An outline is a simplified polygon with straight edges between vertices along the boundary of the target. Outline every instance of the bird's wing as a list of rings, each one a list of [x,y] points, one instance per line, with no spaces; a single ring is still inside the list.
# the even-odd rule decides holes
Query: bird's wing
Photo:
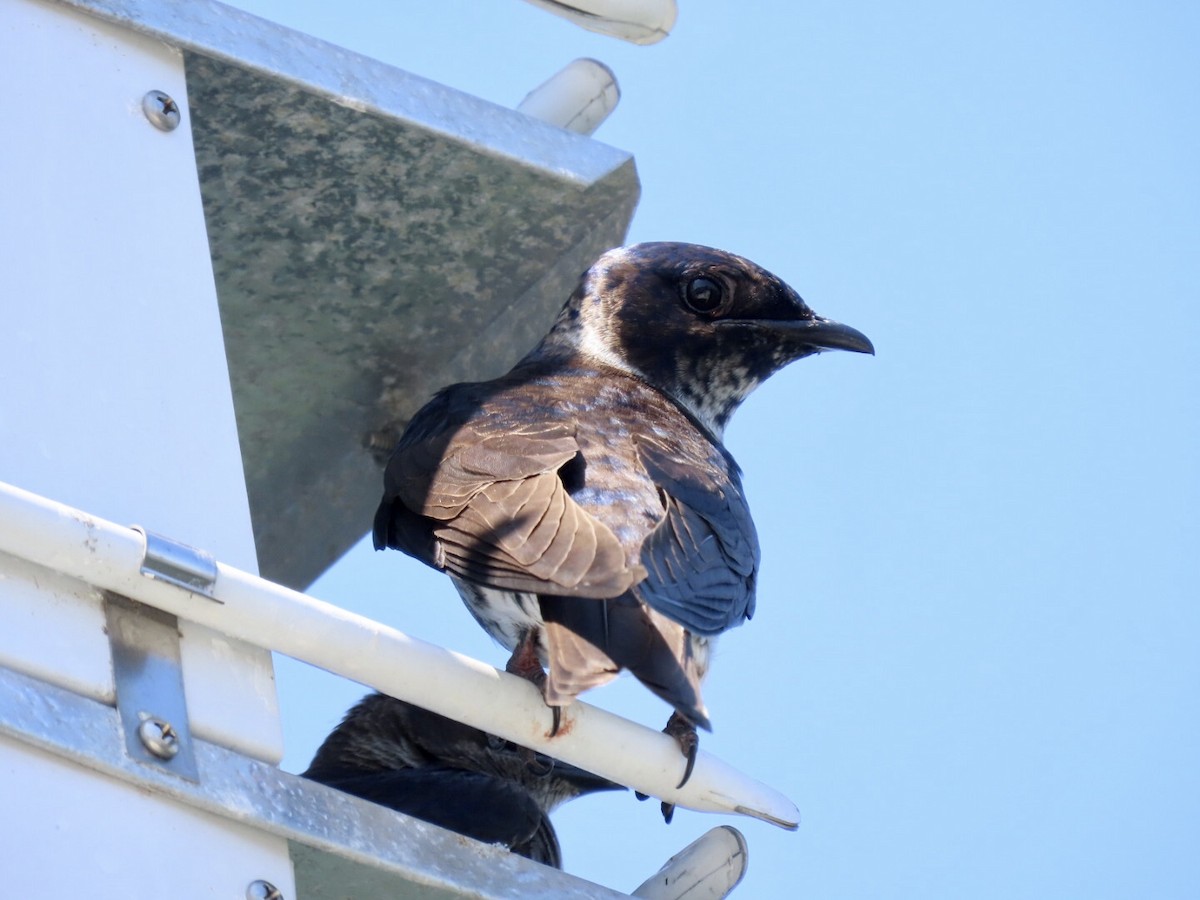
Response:
[[[376,518],[376,545],[393,546],[464,579],[504,589],[569,596],[608,597],[623,593],[642,573],[640,566],[627,564],[625,553],[612,530],[576,503],[567,492],[562,473],[580,453],[573,428],[561,423],[539,422],[513,427],[510,417],[484,415],[461,417],[447,414],[447,400],[435,400],[442,408],[426,408],[412,424],[390,460],[385,475],[385,497]]]
[[[648,576],[634,587],[634,592],[645,603],[698,635],[713,636],[739,624],[753,614],[759,551],[754,525],[736,474],[705,461],[684,458],[654,438],[639,436],[635,439],[643,467],[660,489],[666,514],[642,545],[641,559]]]

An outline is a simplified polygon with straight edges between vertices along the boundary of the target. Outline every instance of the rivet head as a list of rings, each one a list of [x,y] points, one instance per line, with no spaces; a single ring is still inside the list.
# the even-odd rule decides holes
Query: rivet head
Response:
[[[138,727],[138,736],[145,747],[154,755],[162,759],[168,760],[176,756],[180,748],[180,743],[178,734],[168,721],[153,716],[144,719]]]
[[[157,90],[151,90],[143,97],[142,106],[143,111],[148,120],[159,129],[165,131],[172,131],[180,124],[181,116],[179,105],[167,94]]]
[[[283,900],[283,895],[274,885],[267,881],[259,879],[252,882],[247,886],[246,893],[247,900]]]

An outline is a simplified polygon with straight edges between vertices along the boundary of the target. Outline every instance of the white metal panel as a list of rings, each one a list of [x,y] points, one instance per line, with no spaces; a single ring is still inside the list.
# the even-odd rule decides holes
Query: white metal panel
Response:
[[[119,521],[137,522],[253,568],[255,563],[216,298],[190,134],[181,56],[177,51],[54,4],[19,1],[5,4],[0,98],[7,137],[0,145],[3,156],[3,284],[5,327],[0,332],[4,414],[0,470],[34,490],[47,491]],[[153,128],[142,112],[142,96],[150,89],[166,90],[183,108],[183,123],[172,133]]]
[[[0,817],[0,847],[5,847],[0,895],[23,900],[60,900],[67,897],[119,897],[128,900],[191,900],[195,898],[243,898],[250,883],[261,878],[273,884],[290,900],[297,898],[285,841],[269,834],[173,801],[74,764],[6,737],[0,737],[0,788],[4,797],[4,813]]]
[[[0,302],[5,323],[0,332],[0,474],[7,480],[66,499],[106,516],[173,535],[257,570],[223,342],[193,152],[181,53],[158,42],[100,22],[56,3],[11,0],[0,7],[0,116],[6,136],[0,152]],[[265,759],[279,759],[282,743],[269,654],[186,623],[182,651],[189,710],[196,733]],[[56,628],[74,629],[70,642],[103,641],[86,615],[71,623],[48,622],[41,636],[26,634],[22,661],[44,674],[55,665]],[[166,91],[182,106],[182,125],[167,133],[152,126],[142,111],[142,97],[151,89]],[[7,612],[0,604],[0,632]]]
[[[0,552],[0,658],[4,665],[42,680],[51,682],[104,703],[115,704],[114,679],[99,590],[87,584]]]

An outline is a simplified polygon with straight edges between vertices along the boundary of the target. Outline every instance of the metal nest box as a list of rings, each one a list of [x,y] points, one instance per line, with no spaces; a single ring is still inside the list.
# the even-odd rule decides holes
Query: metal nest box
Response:
[[[5,870],[6,887],[31,897],[51,870],[58,883],[92,891],[97,876],[83,864],[52,869],[61,859],[105,860],[105,890],[130,897],[144,886],[147,857],[181,890],[235,896],[333,896],[362,888],[398,896],[621,896],[615,892],[529,863],[278,770],[283,748],[270,652],[279,652],[399,696],[418,689],[463,718],[496,715],[495,734],[536,732],[546,709],[527,684],[438,647],[421,656],[413,639],[273,583],[303,588],[367,530],[379,490],[378,457],[413,411],[444,382],[497,375],[536,341],[590,260],[623,238],[639,192],[631,155],[206,0],[13,0],[0,6],[0,97],[13,139],[0,144],[8,178],[0,266],[8,296],[0,348],[0,464],[0,496],[0,765],[9,815],[0,818],[0,837],[22,850]],[[674,787],[681,758],[668,737],[577,704],[573,742],[559,738],[564,760],[608,745],[588,732],[613,727],[642,751],[599,761],[627,784],[701,808],[753,814],[790,828],[798,818],[790,802],[717,761],[700,760],[683,796]],[[733,886],[745,867],[745,846],[735,831],[717,829],[707,851]],[[445,691],[430,660],[436,657],[487,683],[486,700],[456,707],[471,691]],[[643,897],[681,896],[675,872],[698,869],[692,848],[636,891]],[[351,652],[383,641],[390,653]]]
[[[379,495],[378,461],[409,416],[437,389],[453,381],[489,378],[504,371],[540,337],[581,273],[600,252],[622,242],[639,195],[632,155],[209,0],[177,4],[140,0],[81,2],[70,4],[183,50],[191,124],[260,571],[264,577],[303,589],[367,531]]]

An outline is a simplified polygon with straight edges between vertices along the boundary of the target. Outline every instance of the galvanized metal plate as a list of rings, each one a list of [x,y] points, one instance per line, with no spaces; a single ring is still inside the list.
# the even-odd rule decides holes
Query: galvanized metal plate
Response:
[[[118,595],[105,592],[106,629],[111,647],[118,712],[128,754],[131,758],[177,776],[196,781],[198,777],[181,671],[179,626],[175,616]]]

